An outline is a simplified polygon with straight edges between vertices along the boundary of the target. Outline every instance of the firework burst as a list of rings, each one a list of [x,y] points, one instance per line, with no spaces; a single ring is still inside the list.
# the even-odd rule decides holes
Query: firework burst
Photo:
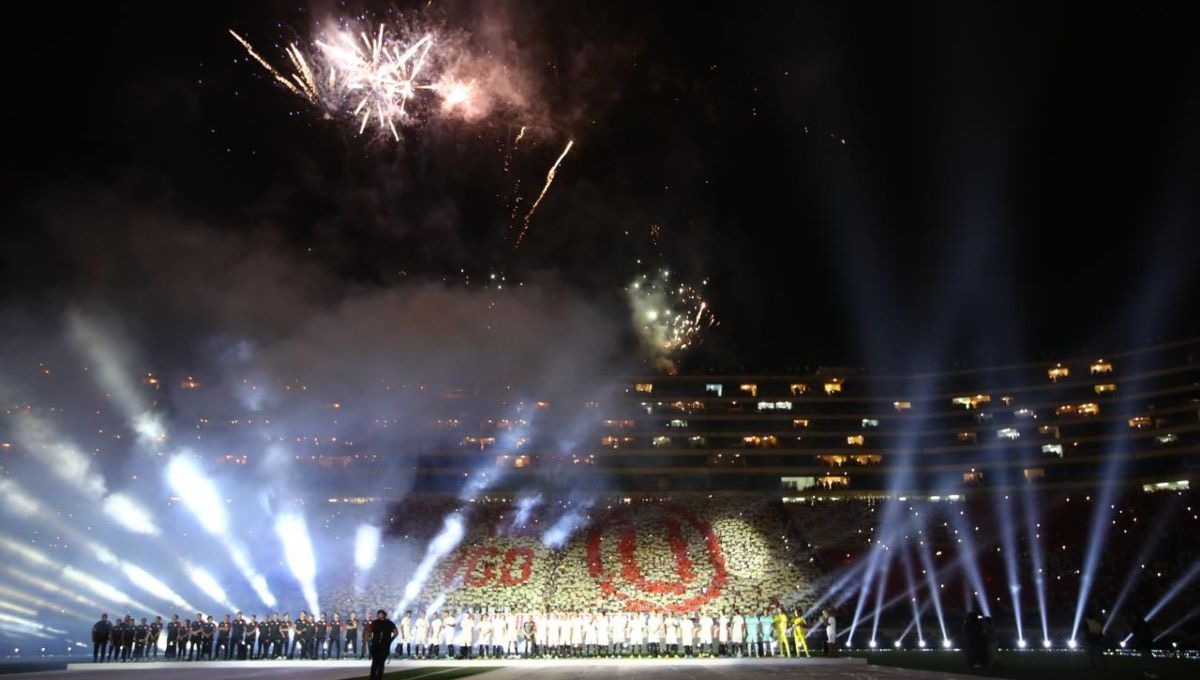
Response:
[[[673,371],[672,357],[700,343],[704,333],[718,322],[710,306],[699,289],[683,282],[673,280],[669,271],[663,268],[654,275],[642,274],[625,287],[625,293],[635,328],[645,349],[659,365]],[[706,280],[701,282],[701,287],[707,284]]]
[[[433,32],[418,32],[406,35],[381,23],[373,30],[357,29],[348,25],[324,30],[309,50],[293,42],[284,50],[290,66],[285,71],[277,68],[258,52],[249,41],[230,29],[230,34],[245,50],[280,86],[331,116],[354,121],[361,135],[370,125],[399,141],[399,128],[417,123],[426,116],[478,117],[485,107],[481,102],[481,83],[465,74],[456,73],[445,64],[457,62]]]

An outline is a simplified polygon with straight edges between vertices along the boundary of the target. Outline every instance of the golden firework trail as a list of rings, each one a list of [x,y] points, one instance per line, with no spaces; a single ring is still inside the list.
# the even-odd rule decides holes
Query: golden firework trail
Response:
[[[573,140],[570,140],[560,155],[547,173],[546,181],[540,193],[523,220],[523,227],[517,238],[515,247],[520,247],[524,237],[530,226],[531,221],[537,209],[550,188],[555,178],[560,165],[573,146]]]
[[[253,49],[252,45],[233,30],[229,29],[231,36],[242,45],[249,55],[253,58],[284,87],[293,93],[311,100],[315,100],[315,88],[310,89],[302,89],[282,74]],[[291,50],[295,49],[293,45],[289,50],[289,56],[291,56]]]

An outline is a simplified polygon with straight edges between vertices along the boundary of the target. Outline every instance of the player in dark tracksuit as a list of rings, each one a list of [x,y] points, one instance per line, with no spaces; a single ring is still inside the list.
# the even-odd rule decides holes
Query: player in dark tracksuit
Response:
[[[109,621],[107,612],[101,615],[100,620],[95,623],[92,629],[92,637],[94,645],[94,652],[93,661],[96,663],[105,661],[113,630],[113,624]]]

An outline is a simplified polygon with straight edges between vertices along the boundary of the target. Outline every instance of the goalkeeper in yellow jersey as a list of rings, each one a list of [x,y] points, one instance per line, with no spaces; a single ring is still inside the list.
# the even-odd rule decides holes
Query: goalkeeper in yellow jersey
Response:
[[[794,650],[797,656],[802,648],[806,657],[811,656],[808,648],[806,630],[807,622],[803,615],[801,608],[797,607],[794,611],[791,621],[791,625],[795,642]]]
[[[778,655],[786,658],[791,656],[791,648],[787,634],[787,630],[789,619],[784,609],[781,607],[778,612],[773,618],[773,625],[775,634],[775,638],[778,642]]]

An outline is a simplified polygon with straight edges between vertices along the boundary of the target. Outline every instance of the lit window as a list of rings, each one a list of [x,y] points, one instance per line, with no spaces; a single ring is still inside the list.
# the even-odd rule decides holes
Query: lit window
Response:
[[[666,447],[670,446],[671,442],[670,437],[664,436],[656,436],[652,438],[652,446],[658,448]]]
[[[612,419],[604,421],[604,425],[609,428],[622,429],[630,429],[636,426],[636,421],[632,419],[610,420]],[[682,421],[686,424],[686,421]]]
[[[977,433],[973,432],[965,431],[963,432],[957,432],[957,441],[964,443],[977,443]]]
[[[909,401],[895,401],[893,405],[896,411],[906,411],[911,410],[913,404]]]
[[[765,401],[759,401],[756,408],[760,411],[791,410],[792,406],[792,402],[788,401],[779,401],[775,402]]]
[[[872,419],[864,418],[861,422],[861,427],[864,429],[875,429],[879,427],[879,419]]]
[[[1113,372],[1113,365],[1109,362],[1102,359],[1091,364],[1090,371],[1092,375],[1108,374]]]
[[[969,410],[976,408],[981,404],[986,403],[990,403],[990,395],[981,394],[976,395],[962,396],[952,398],[952,405],[961,406]]]
[[[849,484],[849,479],[848,475],[826,475],[816,479],[819,485],[827,489],[831,489],[843,487],[847,487]]]
[[[833,378],[823,384],[826,395],[832,395],[841,392],[844,381],[840,378]]]
[[[778,446],[778,438],[772,435],[761,436],[753,435],[743,437],[743,445],[749,448],[774,448]]]
[[[1161,482],[1153,484],[1144,484],[1142,488],[1144,492],[1149,493],[1168,491],[1186,491],[1190,489],[1190,484],[1188,480],[1181,480],[1172,482]]]
[[[690,402],[678,401],[671,404],[671,408],[675,411],[688,414],[703,410],[704,406],[703,402],[697,401]]]
[[[1001,397],[1001,400],[1004,405],[1011,405],[1014,399],[1011,395],[1006,395]]]
[[[963,482],[969,484],[975,484],[981,482],[983,479],[983,473],[973,469],[971,471],[963,473]]]
[[[161,381],[151,373],[147,373],[141,380],[142,383],[153,387],[157,390]]]
[[[854,462],[861,466],[865,466],[879,464],[882,460],[882,456],[878,454],[860,454],[850,457]]]
[[[1177,443],[1178,439],[1177,435],[1172,433],[1156,436],[1156,443],[1163,445],[1167,445]]]
[[[709,455],[709,462],[710,466],[720,466],[745,465],[745,459],[740,453],[716,452]]]
[[[1073,404],[1064,404],[1057,407],[1055,412],[1057,416],[1061,416],[1076,415],[1078,411],[1077,406]]]
[[[1043,425],[1038,428],[1039,435],[1056,439],[1060,438],[1060,431],[1058,426],[1050,425]]]
[[[636,392],[649,394],[653,392],[653,385],[650,383],[637,383],[635,387]]]
[[[1020,435],[1019,431],[1015,428],[1004,428],[999,430],[997,434],[1000,439],[1013,440],[1019,439]]]
[[[841,467],[847,460],[846,456],[835,454],[827,454],[825,455],[819,455],[818,460],[827,465],[835,467]]]
[[[747,394],[752,397],[757,397],[757,384],[741,384],[739,389],[742,393]]]
[[[1044,468],[1026,468],[1024,471],[1024,476],[1026,480],[1032,480],[1046,477]]]
[[[792,396],[799,396],[804,394],[807,390],[807,385],[802,383],[794,383],[790,385],[790,392]]]
[[[976,419],[980,422],[985,422],[990,421],[994,418],[994,414],[985,412],[980,412],[976,414]]]
[[[688,428],[688,421],[680,419],[674,419],[669,421],[668,427],[677,428]]]
[[[534,403],[537,410],[546,411],[549,409],[549,403],[544,401],[538,401]]]
[[[1064,454],[1064,450],[1062,444],[1044,444],[1041,448],[1042,454],[1055,455],[1061,458]]]
[[[816,478],[811,476],[806,477],[782,477],[780,481],[782,486],[786,489],[798,491],[802,491],[816,486]]]
[[[1078,410],[1080,416],[1092,417],[1100,415],[1100,408],[1098,404],[1092,403],[1083,403],[1079,405]]]
[[[846,437],[847,445],[850,446],[863,446],[865,442],[865,439],[863,435],[849,435]]]
[[[803,429],[809,427],[809,419],[792,419],[792,425],[794,429]]]
[[[1068,377],[1070,372],[1068,367],[1065,367],[1060,364],[1056,364],[1056,366],[1049,369],[1048,372],[1049,379],[1053,382],[1057,382],[1059,379]]]
[[[187,376],[181,383],[181,388],[186,389],[197,389],[201,384],[191,376]]]
[[[1112,383],[1106,383],[1104,384],[1095,384],[1094,389],[1096,394],[1101,394],[1115,392],[1116,390],[1116,385]]]
[[[528,455],[520,455],[513,458],[513,466],[516,468],[524,468],[529,465],[530,459]]]
[[[1136,416],[1128,420],[1128,426],[1132,429],[1145,429],[1151,427],[1152,422],[1149,416]]]
[[[711,384],[706,384],[705,388],[706,392],[713,393],[719,397],[723,396],[723,385],[718,383],[713,383]]]
[[[691,448],[703,448],[706,444],[706,438],[702,436],[691,436],[688,441]]]
[[[1036,419],[1037,417],[1036,413],[1034,410],[1027,408],[1023,408],[1015,411],[1013,416],[1020,418],[1025,418]]]

